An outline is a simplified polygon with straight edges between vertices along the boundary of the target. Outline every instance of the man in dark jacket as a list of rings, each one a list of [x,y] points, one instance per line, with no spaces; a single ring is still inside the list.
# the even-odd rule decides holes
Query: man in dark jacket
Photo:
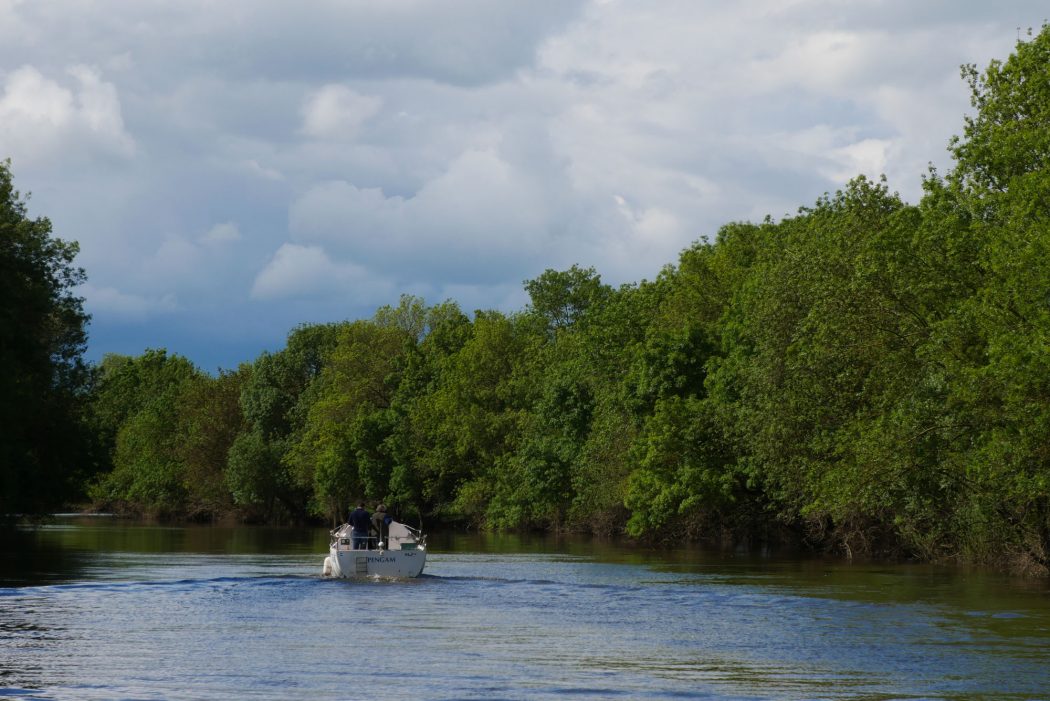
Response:
[[[351,526],[352,545],[353,549],[367,549],[369,530],[371,521],[369,513],[364,508],[364,503],[359,503],[356,509],[349,514],[348,522]]]

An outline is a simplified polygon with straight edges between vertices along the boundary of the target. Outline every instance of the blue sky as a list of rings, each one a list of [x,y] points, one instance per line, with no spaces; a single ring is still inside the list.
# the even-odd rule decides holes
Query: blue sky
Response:
[[[89,359],[159,347],[187,356],[205,370],[232,368],[280,346],[296,324],[367,317],[405,292],[434,303],[453,298],[465,309],[517,310],[527,302],[521,283],[548,268],[592,266],[613,285],[652,277],[694,240],[715,234],[722,223],[789,214],[858,174],[887,175],[891,187],[915,202],[927,164],[949,167],[946,145],[970,107],[958,65],[1008,56],[1022,28],[1040,26],[1048,12],[1039,2],[781,0],[734,3],[659,0],[631,1],[352,0],[293,3],[260,1],[0,0],[0,157],[10,157],[18,189],[31,192],[30,213],[51,218],[56,236],[79,241],[88,282],[80,291],[91,315]]]

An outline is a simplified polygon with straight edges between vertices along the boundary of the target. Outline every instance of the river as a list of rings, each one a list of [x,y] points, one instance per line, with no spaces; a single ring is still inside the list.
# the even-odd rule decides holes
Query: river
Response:
[[[1050,699],[1050,586],[1045,582],[959,568],[876,564],[708,552],[699,549],[659,550],[590,539],[538,539],[476,534],[432,534],[424,577],[402,581],[325,580],[319,576],[328,541],[325,529],[169,527],[98,518],[64,518],[2,537],[0,555],[0,698],[61,700],[116,699],[647,699]]]

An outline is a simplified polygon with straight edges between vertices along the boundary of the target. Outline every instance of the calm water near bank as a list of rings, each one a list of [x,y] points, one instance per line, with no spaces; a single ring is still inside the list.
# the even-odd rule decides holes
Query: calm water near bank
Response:
[[[22,699],[319,699],[323,698],[516,699],[552,698],[859,699],[1050,699],[1050,584],[955,568],[869,564],[708,553],[698,550],[658,551],[590,539],[529,539],[471,534],[433,534],[424,577],[405,581],[334,581],[318,577],[327,546],[327,530],[155,526],[108,519],[66,518],[0,538],[0,697]]]

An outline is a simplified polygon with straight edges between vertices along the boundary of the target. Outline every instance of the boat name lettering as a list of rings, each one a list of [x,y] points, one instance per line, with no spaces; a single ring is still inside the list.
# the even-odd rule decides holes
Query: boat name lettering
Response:
[[[390,557],[367,557],[367,562],[372,563],[395,563],[397,559]]]

